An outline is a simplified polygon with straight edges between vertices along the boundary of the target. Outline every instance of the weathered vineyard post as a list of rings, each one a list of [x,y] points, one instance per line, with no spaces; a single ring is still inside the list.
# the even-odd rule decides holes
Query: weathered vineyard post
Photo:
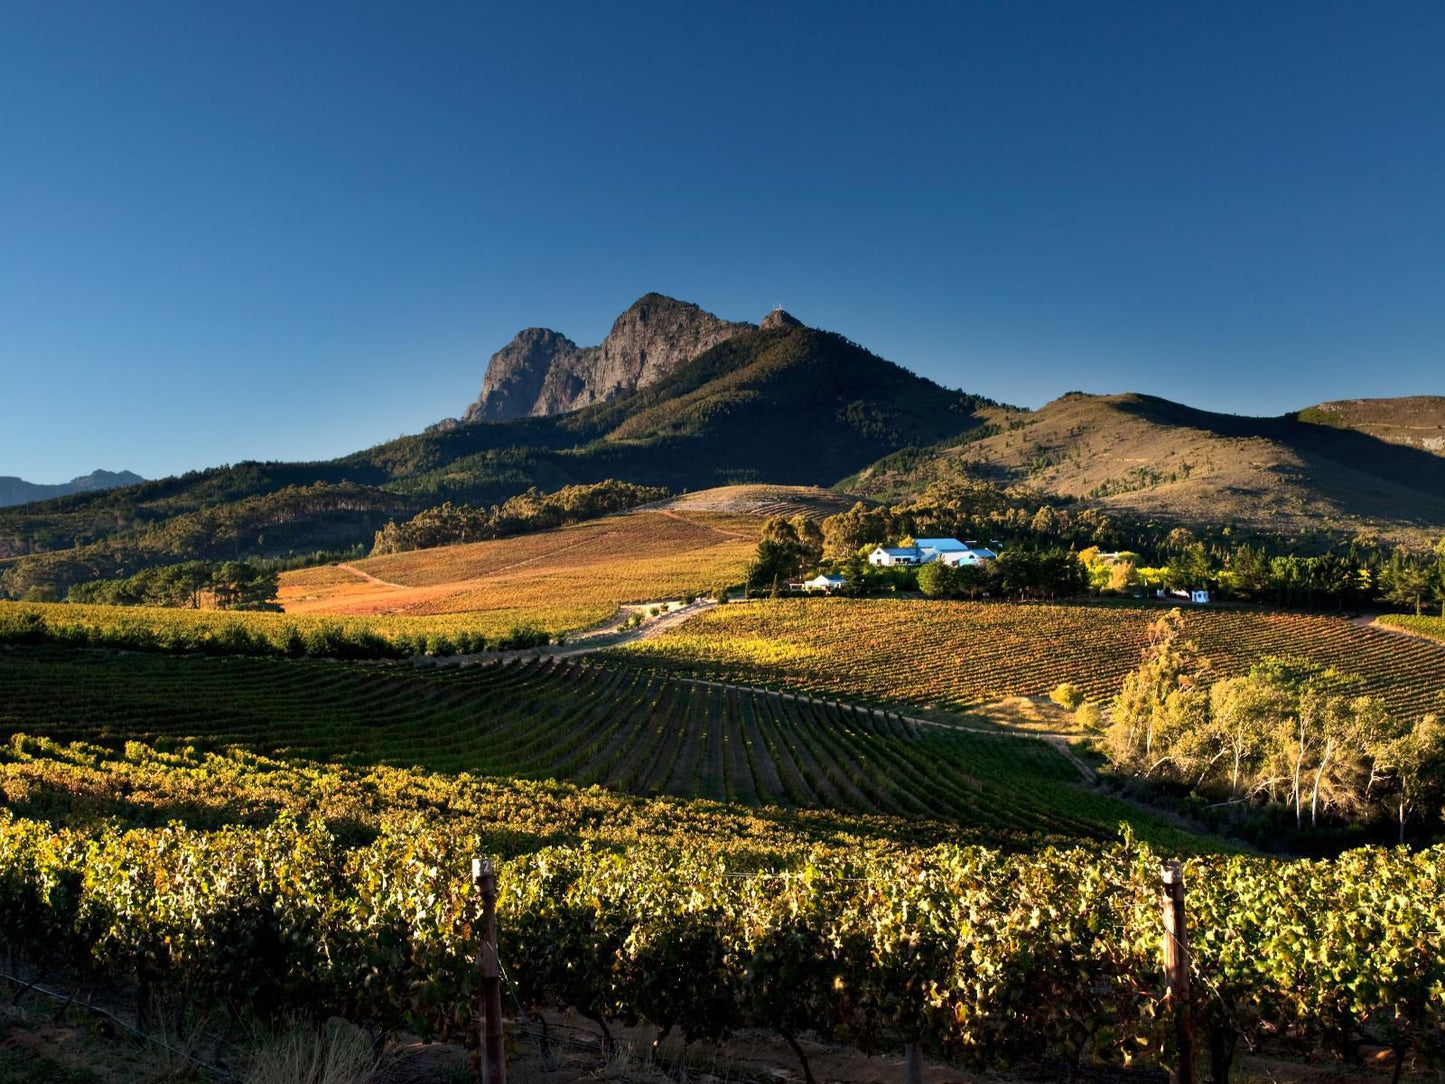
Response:
[[[500,967],[497,945],[495,909],[496,897],[496,879],[492,860],[478,858],[472,862],[472,881],[479,894],[480,906],[476,932],[479,938],[476,964],[481,983],[481,1012],[482,1084],[505,1084],[505,1059],[501,1010]]]
[[[919,1042],[913,1041],[905,1043],[904,1050],[905,1059],[904,1074],[905,1084],[923,1084],[923,1072],[921,1048]]]
[[[1166,1001],[1174,1015],[1176,1035],[1176,1064],[1171,1076],[1172,1084],[1195,1084],[1193,1038],[1190,1016],[1190,962],[1184,904],[1185,892],[1182,865],[1177,859],[1165,862],[1162,870],[1163,892],[1164,959],[1166,983]]]

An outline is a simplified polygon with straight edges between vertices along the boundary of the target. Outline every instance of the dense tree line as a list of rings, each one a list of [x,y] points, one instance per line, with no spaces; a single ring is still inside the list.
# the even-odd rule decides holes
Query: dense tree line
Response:
[[[348,546],[400,512],[410,512],[417,506],[411,498],[361,485],[322,483],[303,487],[290,487],[262,496],[205,507],[87,545],[24,557],[0,574],[0,596],[15,598],[63,597],[72,585],[102,579],[122,579],[148,568],[198,560],[212,562],[277,558]]]
[[[1208,664],[1183,635],[1183,617],[1177,609],[1155,623],[1140,667],[1127,677],[1114,701],[1102,745],[1118,771],[1185,789],[1216,809],[1233,810],[1236,821],[1252,810],[1264,810],[1266,824],[1290,823],[1296,830],[1350,822],[1393,821],[1402,843],[1409,823],[1417,819],[1438,829],[1445,802],[1445,725],[1436,714],[1417,719],[1394,717],[1380,701],[1360,694],[1358,678],[1300,659],[1264,658],[1246,675],[1211,682]]]
[[[1057,598],[1082,594],[1089,587],[1086,572],[1076,555],[1060,547],[1006,549],[997,559],[955,568],[936,561],[919,567],[872,567],[865,557],[880,536],[867,540],[840,559],[827,559],[831,531],[836,551],[840,518],[846,521],[857,514],[858,508],[818,522],[801,515],[788,519],[773,516],[765,524],[755,558],[747,572],[747,588],[775,593],[813,569],[826,566],[843,576],[848,593],[859,594],[916,590],[929,597],[960,598],[966,597]],[[877,522],[868,510],[864,510],[866,520]]]
[[[1044,549],[1017,548],[1004,550],[996,559],[973,565],[949,566],[938,561],[918,568],[917,581],[919,590],[927,597],[961,598],[997,597],[1027,599],[1065,598],[1083,594],[1088,586],[1085,569],[1073,553],[1057,547]]]
[[[274,602],[278,589],[278,573],[273,569],[246,562],[207,563],[201,560],[149,568],[124,579],[92,581],[71,586],[66,599],[70,602],[115,605],[142,605],[235,610],[280,610]]]
[[[1261,546],[1244,544],[1229,548],[1196,542],[1188,531],[1179,528],[1172,533],[1177,545],[1157,568],[1146,570],[1138,553],[1118,552],[1102,563],[1094,549],[1081,551],[1080,556],[1090,567],[1092,586],[1121,590],[1141,583],[1179,590],[1206,588],[1237,599],[1301,608],[1332,609],[1359,609],[1380,603],[1421,613],[1426,606],[1439,606],[1445,615],[1445,539],[1430,552],[1400,548],[1358,548],[1309,556],[1270,554]]]
[[[610,479],[592,484],[567,486],[551,493],[542,493],[534,487],[497,505],[476,508],[449,502],[423,511],[405,522],[390,521],[375,534],[372,555],[377,555],[493,539],[523,533],[551,529],[623,511],[670,496],[666,488],[637,485]]]

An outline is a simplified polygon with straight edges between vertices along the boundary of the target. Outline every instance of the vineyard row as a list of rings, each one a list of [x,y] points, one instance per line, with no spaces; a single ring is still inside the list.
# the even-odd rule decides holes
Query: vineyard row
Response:
[[[845,699],[890,704],[972,706],[1010,696],[1043,696],[1062,682],[1073,683],[1095,700],[1113,696],[1126,673],[1137,667],[1159,606],[1087,603],[1060,605],[922,600],[816,599],[770,601],[717,608],[658,638],[634,643],[610,654],[633,665],[702,673],[724,680],[797,689]],[[1243,609],[1187,609],[1184,635],[1195,642],[1217,678],[1244,673],[1264,655],[1298,657],[1362,678],[1358,692],[1380,698],[1391,710],[1413,719],[1445,706],[1445,648],[1354,624],[1344,618]]]
[[[726,688],[623,668],[545,661],[439,670],[263,660],[87,655],[36,650],[0,653],[0,678],[8,691],[0,728],[67,741],[95,741],[117,746],[133,740],[219,749],[233,746],[265,753],[355,764],[390,764],[497,777],[562,780],[640,795],[668,795],[761,807],[806,808],[952,822],[975,838],[1107,838],[1124,819],[1153,839],[1169,829],[1129,806],[1079,786],[1076,769],[1058,751],[1035,739],[917,726],[899,715],[749,688]]]
[[[885,854],[835,847],[813,850],[774,872],[735,877],[753,858],[749,839],[719,839],[712,848],[543,846],[501,863],[500,949],[517,996],[525,1008],[571,1007],[600,1023],[640,1018],[697,1039],[716,1039],[741,1026],[768,1026],[790,1036],[809,1030],[868,1049],[914,1040],[956,1061],[987,1067],[1052,1054],[1077,1062],[1116,1065],[1169,1060],[1159,968],[1158,855],[1136,842],[1012,855],[977,847],[894,848]],[[388,820],[368,841],[348,846],[320,820],[284,815],[256,827],[122,829],[106,824],[69,828],[0,812],[0,939],[30,968],[124,981],[189,1003],[273,1016],[300,1008],[376,1027],[465,1039],[475,1033],[474,898],[466,869],[500,828],[442,817]],[[1204,855],[1187,863],[1198,1018],[1215,1048],[1282,1043],[1315,1056],[1348,1053],[1367,1040],[1441,1065],[1445,958],[1445,848],[1421,852],[1364,850],[1322,863]],[[84,754],[24,747],[19,754],[47,759],[57,777]],[[318,792],[347,783],[319,768],[311,784]]]

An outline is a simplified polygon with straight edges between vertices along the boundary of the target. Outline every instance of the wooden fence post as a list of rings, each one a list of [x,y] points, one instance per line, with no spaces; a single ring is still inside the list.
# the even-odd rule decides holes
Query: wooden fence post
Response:
[[[1164,863],[1162,872],[1163,890],[1162,902],[1164,935],[1163,942],[1166,985],[1166,1002],[1174,1014],[1176,1037],[1176,1065],[1171,1075],[1172,1084],[1195,1084],[1193,1038],[1190,1016],[1190,962],[1184,904],[1185,892],[1182,865],[1177,859]]]
[[[496,897],[495,873],[491,859],[473,859],[472,874],[473,884],[479,895],[480,911],[473,929],[478,937],[477,968],[481,983],[481,1018],[482,1084],[505,1084],[505,1059],[501,1011],[500,966],[497,945],[495,909]]]
[[[905,1063],[904,1068],[904,1078],[905,1084],[923,1084],[923,1070],[921,1049],[919,1042],[913,1041],[905,1043],[904,1048]]]

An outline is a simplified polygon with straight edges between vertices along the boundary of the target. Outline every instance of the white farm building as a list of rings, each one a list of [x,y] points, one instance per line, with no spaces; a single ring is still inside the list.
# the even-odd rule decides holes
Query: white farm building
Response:
[[[974,541],[963,542],[953,538],[921,538],[915,540],[913,546],[901,547],[891,547],[877,546],[868,556],[869,563],[876,567],[919,566],[937,561],[951,566],[975,565],[983,561],[996,559],[996,553]]]

